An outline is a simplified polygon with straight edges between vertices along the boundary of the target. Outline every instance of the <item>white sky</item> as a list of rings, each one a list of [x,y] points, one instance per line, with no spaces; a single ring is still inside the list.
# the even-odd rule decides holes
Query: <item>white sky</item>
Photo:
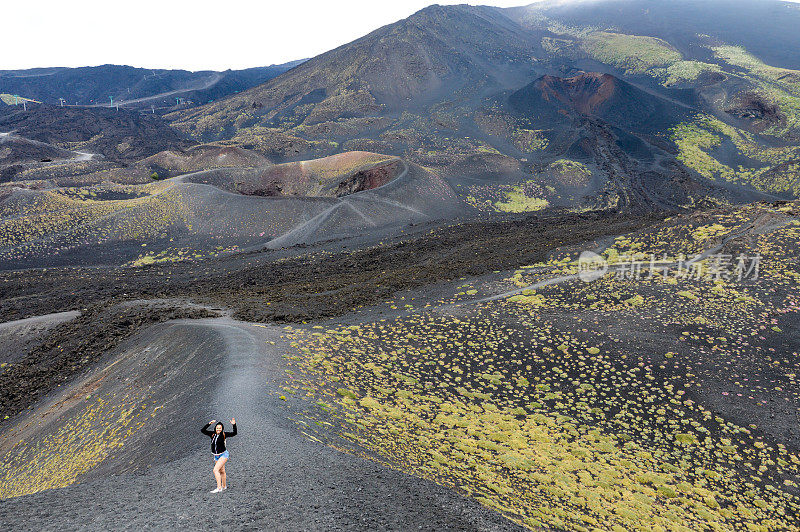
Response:
[[[192,1],[136,0],[125,2],[118,0],[25,0],[3,10],[3,51],[0,55],[0,70],[58,66],[90,66],[111,63],[156,68],[177,68],[191,70],[215,70],[236,69],[282,63],[301,58],[309,58],[353,40],[381,26],[402,19],[432,3],[446,4],[469,3],[506,7],[529,4],[534,0],[449,1],[445,0],[283,0],[196,0]]]

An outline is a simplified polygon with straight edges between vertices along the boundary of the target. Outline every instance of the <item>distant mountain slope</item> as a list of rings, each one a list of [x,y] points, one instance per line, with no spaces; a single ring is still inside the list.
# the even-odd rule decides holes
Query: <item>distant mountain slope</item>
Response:
[[[86,182],[101,178],[140,183],[154,174],[172,176],[187,168],[243,167],[261,158],[276,164],[323,158],[349,152],[367,152],[395,157],[440,173],[464,202],[480,211],[524,212],[553,207],[576,209],[669,209],[800,195],[800,72],[782,48],[797,41],[787,28],[800,16],[800,10],[779,0],[763,0],[744,4],[736,0],[680,0],[667,4],[645,0],[595,0],[571,2],[547,1],[519,8],[435,5],[307,61],[265,83],[219,99],[218,93],[234,91],[237,85],[217,72],[195,80],[192,99],[216,101],[164,114],[171,126],[193,141],[213,142],[214,149],[183,153],[174,133],[154,133],[153,139],[117,138],[118,127],[92,140],[98,151],[127,168],[93,173]],[[266,179],[251,192],[268,194],[306,188],[305,172]],[[49,166],[45,170],[26,168],[25,181],[59,178]],[[158,85],[159,98],[176,98],[174,85]],[[154,98],[132,94],[127,101],[147,108]],[[740,17],[761,17],[751,27]],[[52,75],[48,70],[27,75]]]
[[[205,139],[216,139],[235,134],[239,130],[254,126],[280,127],[303,126],[310,127],[324,122],[400,113],[404,110],[419,110],[442,100],[477,98],[489,91],[522,84],[530,79],[539,40],[494,8],[483,7],[434,5],[408,18],[381,28],[355,41],[312,59],[270,82],[203,108],[174,115],[175,125],[190,135]],[[374,124],[367,121],[350,120],[352,128],[362,131],[370,129]]]
[[[485,180],[473,171],[465,172],[482,182],[469,185],[451,171],[444,171],[466,188],[465,198],[477,205],[488,201],[514,209],[576,204],[610,181],[614,191],[596,206],[632,205],[659,189],[657,205],[687,206],[708,200],[726,202],[758,198],[757,192],[792,196],[800,193],[800,179],[794,162],[800,157],[800,74],[795,53],[800,40],[793,28],[800,27],[800,8],[779,0],[748,2],[730,0],[657,2],[649,0],[596,0],[571,2],[547,1],[513,9],[461,6],[433,6],[318,57],[262,85],[211,104],[166,115],[175,128],[198,140],[217,140],[259,151],[278,163],[359,150],[401,156],[422,165],[442,168],[472,161],[497,179]],[[570,183],[573,178],[589,187],[565,195],[546,182],[549,176]],[[633,176],[638,176],[641,193],[629,195]],[[504,157],[518,160],[518,169],[513,168]],[[473,157],[477,154],[496,154],[499,158]]]
[[[265,82],[297,65],[303,61],[294,61],[286,64],[224,72],[206,71],[193,72],[182,70],[154,70],[127,66],[111,65],[75,68],[46,68],[0,71],[0,93],[16,94],[51,104],[59,104],[59,98],[64,98],[67,104],[74,105],[108,104],[111,100],[123,102],[148,98],[147,107],[154,103],[157,107],[168,103],[175,104],[175,97],[181,97],[202,104],[249,88]]]
[[[545,0],[527,6],[503,10],[506,15],[529,28],[538,29],[549,28],[557,33],[588,28],[613,31],[623,34],[651,36],[661,38],[685,54],[694,54],[695,58],[710,57],[710,52],[698,46],[699,36],[704,35],[717,40],[742,46],[765,61],[787,68],[800,68],[800,55],[796,54],[800,46],[800,10],[796,3],[780,0],[596,0],[572,0],[567,2],[556,0]]]

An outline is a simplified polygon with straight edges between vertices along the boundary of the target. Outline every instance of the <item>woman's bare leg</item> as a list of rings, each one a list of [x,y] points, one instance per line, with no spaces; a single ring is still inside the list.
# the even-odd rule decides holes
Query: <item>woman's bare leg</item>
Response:
[[[225,489],[227,488],[226,475],[226,471],[224,463],[220,470],[221,476],[222,488]]]
[[[222,488],[222,476],[220,471],[224,466],[228,458],[220,458],[216,463],[214,467],[214,473],[217,483],[217,488],[220,489]]]

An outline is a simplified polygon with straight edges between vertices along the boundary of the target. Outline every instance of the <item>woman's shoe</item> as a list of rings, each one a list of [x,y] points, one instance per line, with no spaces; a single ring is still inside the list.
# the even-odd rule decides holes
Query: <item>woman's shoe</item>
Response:
[[[217,488],[209,492],[212,493],[217,493],[222,491],[222,489],[221,488]]]

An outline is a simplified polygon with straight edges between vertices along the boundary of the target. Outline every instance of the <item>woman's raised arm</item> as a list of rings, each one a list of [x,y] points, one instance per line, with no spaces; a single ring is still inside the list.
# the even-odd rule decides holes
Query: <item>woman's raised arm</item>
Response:
[[[201,427],[201,432],[206,435],[211,436],[213,436],[213,432],[210,430],[208,430],[209,427],[216,422],[216,420],[212,420],[202,428]]]
[[[235,421],[235,417],[231,421],[233,427],[233,431],[231,432],[225,432],[225,436],[228,437],[234,436],[238,433],[237,429],[237,425]]]

